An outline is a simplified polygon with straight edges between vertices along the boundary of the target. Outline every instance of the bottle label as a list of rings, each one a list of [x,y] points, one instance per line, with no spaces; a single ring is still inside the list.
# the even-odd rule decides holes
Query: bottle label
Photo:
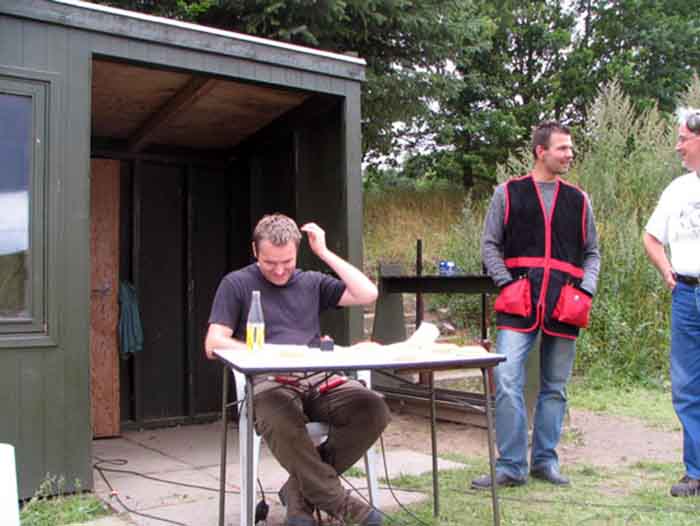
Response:
[[[247,323],[246,332],[246,343],[249,351],[262,349],[265,341],[265,328],[264,323]]]

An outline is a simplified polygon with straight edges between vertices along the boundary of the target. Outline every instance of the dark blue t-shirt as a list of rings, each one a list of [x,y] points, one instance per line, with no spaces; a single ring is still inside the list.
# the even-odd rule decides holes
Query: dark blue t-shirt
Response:
[[[319,314],[325,310],[336,307],[346,288],[342,281],[319,272],[296,270],[285,286],[274,285],[264,278],[256,262],[239,270],[230,273],[223,278],[217,290],[208,322],[226,326],[232,329],[234,338],[245,342],[246,323],[253,290],[260,290],[265,325],[265,341],[269,343],[307,345],[320,338],[320,327]]]

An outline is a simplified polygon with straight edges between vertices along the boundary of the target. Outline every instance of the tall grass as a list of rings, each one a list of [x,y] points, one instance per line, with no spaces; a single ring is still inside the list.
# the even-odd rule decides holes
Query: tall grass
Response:
[[[588,141],[570,178],[588,192],[595,210],[602,260],[598,291],[595,301],[591,327],[581,337],[577,364],[578,370],[599,381],[606,378],[637,383],[661,383],[666,376],[668,357],[670,294],[646,257],[641,241],[645,225],[663,190],[683,170],[674,152],[675,124],[664,118],[654,109],[636,116],[630,102],[615,83],[600,94],[591,109],[587,133]]]
[[[452,229],[458,220],[467,195],[459,186],[443,188],[432,188],[421,190],[406,188],[393,188],[386,190],[375,190],[366,192],[364,198],[364,249],[365,269],[369,274],[377,276],[379,263],[399,263],[407,273],[415,272],[416,252],[416,239],[423,240],[423,263],[426,273],[435,272],[435,266],[440,259],[449,259],[447,248],[451,242]]]
[[[601,269],[590,327],[582,333],[578,346],[577,372],[588,382],[607,384],[639,384],[662,385],[667,376],[669,336],[670,294],[647,259],[641,241],[644,227],[664,188],[683,171],[674,151],[676,123],[653,109],[642,114],[635,114],[629,99],[615,83],[602,90],[589,111],[589,119],[585,129],[575,130],[577,158],[567,179],[583,188],[589,195],[594,209],[602,258]],[[405,263],[414,254],[413,239],[421,236],[426,242],[427,259],[454,259],[466,272],[479,272],[479,242],[487,200],[472,201],[455,192],[447,194],[412,193],[404,191],[400,196],[376,192],[367,196],[365,244],[371,262],[394,259]],[[531,168],[531,153],[525,149],[517,152],[498,170],[499,181],[523,174]],[[477,305],[474,298],[454,295],[442,299],[460,320],[474,315]],[[685,99],[686,103],[697,103],[700,98],[700,82],[696,78]]]

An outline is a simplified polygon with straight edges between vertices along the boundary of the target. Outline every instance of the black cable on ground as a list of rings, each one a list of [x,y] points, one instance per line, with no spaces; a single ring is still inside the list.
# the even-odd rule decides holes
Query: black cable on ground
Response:
[[[109,489],[111,497],[116,499],[119,504],[123,507],[126,512],[147,518],[179,526],[189,526],[183,523],[157,516],[137,511],[130,508],[124,503],[116,491],[103,473],[103,468],[98,465],[96,462],[93,466],[98,472]]]
[[[193,484],[175,481],[144,474],[136,471],[123,469],[108,468],[101,466],[104,464],[122,466],[128,464],[128,461],[124,459],[103,459],[96,457],[99,461],[93,464],[93,468],[100,471],[128,474],[163,483],[195,489],[199,489],[207,491],[220,492],[219,488],[215,488]],[[240,491],[229,490],[225,490],[225,494],[240,494]]]
[[[395,502],[399,505],[400,509],[409,515],[414,519],[420,524],[426,526],[430,526],[429,524],[423,521],[416,515],[412,512],[404,505],[398,499],[391,484],[386,457],[385,449],[383,441],[383,435],[380,435],[380,443],[385,475],[385,479],[389,490]]]

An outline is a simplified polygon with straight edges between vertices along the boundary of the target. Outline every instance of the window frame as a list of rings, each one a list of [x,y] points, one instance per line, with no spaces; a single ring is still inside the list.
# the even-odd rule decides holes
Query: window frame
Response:
[[[28,261],[27,265],[29,288],[27,317],[0,318],[0,348],[15,347],[56,347],[57,319],[55,306],[50,309],[49,294],[49,225],[50,213],[49,198],[50,166],[55,166],[55,146],[52,142],[52,126],[56,125],[56,104],[58,87],[56,74],[2,66],[0,70],[0,94],[22,96],[31,98],[31,139],[29,167],[29,226]]]

